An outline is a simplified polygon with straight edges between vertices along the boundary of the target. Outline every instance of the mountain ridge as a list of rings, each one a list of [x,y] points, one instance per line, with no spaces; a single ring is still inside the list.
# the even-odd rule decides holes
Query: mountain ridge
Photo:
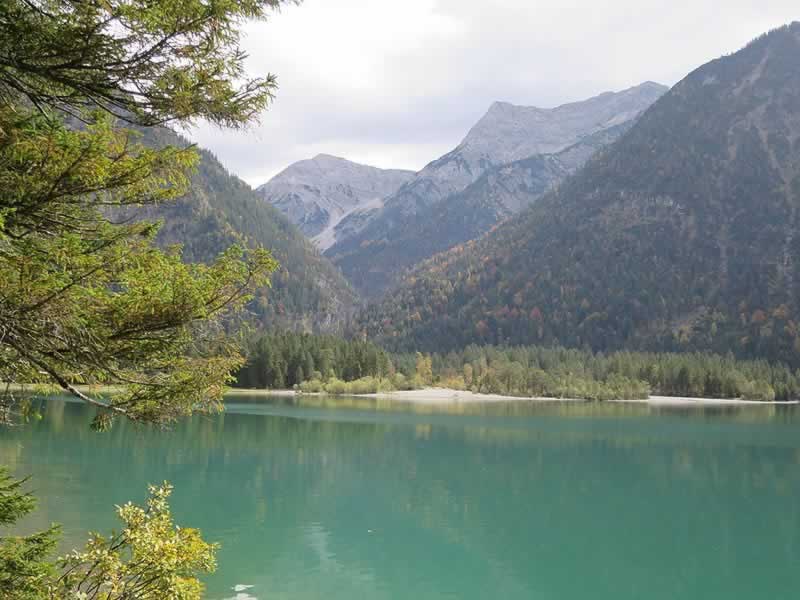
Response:
[[[496,101],[481,119],[474,125],[456,148],[427,165],[393,195],[385,200],[383,208],[372,214],[355,234],[343,238],[326,250],[325,255],[340,267],[348,280],[361,294],[371,298],[380,295],[402,270],[411,267],[414,263],[448,247],[443,241],[452,239],[457,244],[484,232],[499,220],[501,209],[495,206],[496,217],[469,222],[469,215],[465,215],[466,227],[462,232],[455,231],[461,215],[445,214],[433,207],[441,203],[453,210],[458,210],[458,197],[485,174],[512,162],[557,154],[630,122],[667,89],[657,84],[646,83],[618,92],[607,92],[584,101],[568,103],[551,109],[519,106]],[[524,195],[530,202],[581,164],[587,155],[560,170],[554,167],[548,174],[548,166],[542,162],[542,172],[531,176],[545,182],[537,187],[539,193]],[[438,223],[451,232],[443,236],[436,232],[426,236],[413,236],[414,229],[429,229]]]
[[[507,102],[494,102],[487,112],[471,129],[456,150],[468,148],[491,157],[493,164],[504,164],[539,154],[549,154],[556,153],[578,142],[583,137],[630,120],[642,111],[642,96],[654,100],[666,91],[668,87],[652,82],[646,82],[617,92],[607,91],[584,100],[566,103],[550,108],[518,105]],[[520,129],[523,135],[521,139],[516,139]],[[556,131],[548,130],[553,125],[558,126]],[[527,135],[535,129],[536,137]]]

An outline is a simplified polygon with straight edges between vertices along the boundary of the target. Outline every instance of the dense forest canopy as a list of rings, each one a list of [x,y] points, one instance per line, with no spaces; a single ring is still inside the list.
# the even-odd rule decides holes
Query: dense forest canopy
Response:
[[[258,337],[250,344],[247,363],[237,374],[236,385],[241,387],[278,389],[288,388],[314,378],[337,378],[348,381],[368,376],[384,377],[395,371],[388,353],[374,344],[364,341],[348,341],[331,335],[315,335],[286,332],[272,332]]]

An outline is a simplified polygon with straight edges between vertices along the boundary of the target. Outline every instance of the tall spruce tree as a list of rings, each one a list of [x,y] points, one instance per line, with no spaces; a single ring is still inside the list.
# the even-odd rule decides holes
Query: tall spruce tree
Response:
[[[149,149],[137,144],[135,133],[118,125],[143,127],[205,120],[225,127],[249,125],[269,103],[276,85],[275,76],[244,80],[239,28],[244,20],[262,18],[281,0],[149,0],[10,0],[0,4],[0,381],[53,383],[81,399],[104,408],[98,424],[104,425],[113,414],[161,425],[197,409],[217,409],[228,374],[242,363],[239,348],[222,335],[221,321],[226,313],[241,308],[255,287],[265,285],[276,264],[267,251],[232,248],[211,265],[183,265],[177,248],[163,253],[151,245],[157,224],[112,221],[115,207],[165,202],[180,195],[187,187],[186,173],[196,161],[195,152],[173,148]],[[79,391],[75,383],[124,384],[125,391],[104,403]]]
[[[180,196],[188,186],[188,174],[198,159],[193,150],[147,148],[137,142],[137,128],[189,124],[202,120],[224,127],[243,127],[253,122],[270,101],[277,84],[274,76],[245,79],[239,30],[245,20],[263,18],[284,0],[5,0],[0,3],[0,382],[51,383],[99,409],[96,427],[106,427],[115,415],[163,426],[192,411],[219,409],[224,385],[242,361],[239,346],[223,334],[224,319],[246,303],[255,287],[267,285],[276,264],[267,250],[246,251],[233,246],[210,265],[184,265],[177,247],[163,253],[152,245],[158,224],[114,220],[119,208],[160,203]],[[0,536],[0,595],[4,598],[198,598],[203,590],[194,573],[214,568],[213,549],[192,530],[174,527],[166,503],[169,487],[153,488],[147,508],[121,507],[125,530],[109,541],[93,537],[85,553],[74,553],[61,565],[67,578],[54,579],[48,557],[57,532],[51,529],[32,536]],[[10,526],[33,508],[33,498],[21,489],[22,483],[0,470],[0,526]],[[105,400],[82,392],[75,384],[95,382],[124,385],[123,392]],[[10,418],[15,400],[8,387],[3,395],[2,418]]]
[[[50,553],[54,550],[59,530],[55,526],[43,531],[28,535],[6,535],[2,528],[10,526],[34,510],[36,503],[35,498],[23,489],[26,481],[13,479],[4,468],[0,467],[0,597],[9,600],[29,600],[46,597],[48,585],[54,574],[54,567],[49,560]]]

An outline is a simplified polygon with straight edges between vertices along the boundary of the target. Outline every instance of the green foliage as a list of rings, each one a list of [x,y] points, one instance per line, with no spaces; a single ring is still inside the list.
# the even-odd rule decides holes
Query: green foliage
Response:
[[[257,18],[280,3],[272,0],[237,2],[74,2],[69,0],[7,1],[0,11],[0,115],[0,357],[0,380],[54,383],[87,402],[139,421],[167,423],[196,409],[218,409],[224,383],[242,361],[236,340],[224,335],[224,320],[250,302],[254,290],[265,287],[278,264],[265,249],[219,248],[206,264],[184,265],[179,246],[161,252],[152,245],[159,228],[153,223],[113,217],[129,207],[155,206],[183,195],[188,186],[188,171],[198,164],[194,150],[138,144],[134,132],[116,128],[115,117],[142,126],[172,121],[186,124],[199,117],[227,126],[246,125],[271,98],[273,79],[242,80],[243,55],[238,48],[238,27],[244,18]],[[104,404],[79,392],[74,383],[124,384],[125,391]],[[103,416],[99,428],[109,425]]]
[[[62,111],[71,116],[70,123],[95,123],[99,114],[107,113],[140,127],[148,157],[142,147],[139,171],[117,164],[128,176],[139,177],[148,189],[137,199],[131,184],[125,191],[126,201],[103,208],[117,220],[165,220],[155,239],[161,247],[181,243],[183,260],[209,263],[233,244],[253,249],[267,246],[281,265],[271,291],[261,287],[249,305],[247,322],[311,329],[337,327],[355,299],[343,278],[277,210],[261,201],[246,184],[229,174],[209,152],[196,152],[188,142],[167,129],[151,125],[172,122],[186,124],[200,118],[228,127],[244,126],[256,120],[275,92],[275,76],[245,79],[238,30],[245,20],[262,18],[285,2],[281,0],[249,0],[245,2],[133,2],[126,0],[79,2],[68,0],[12,1],[0,6],[0,52],[5,58],[0,67],[0,102],[16,119],[25,120],[29,107],[52,116]],[[179,180],[157,198],[146,169],[158,167]],[[48,185],[48,177],[37,182],[38,170],[30,168],[26,181],[11,182],[24,194],[26,184]],[[197,165],[189,186],[183,167],[191,163]],[[3,132],[8,132],[13,123],[3,122]],[[0,223],[6,212],[0,203]],[[120,205],[133,207],[122,212]]]
[[[46,597],[47,587],[55,571],[49,558],[55,547],[58,535],[58,528],[52,526],[50,529],[25,536],[10,536],[0,535],[0,597],[6,600],[35,600]],[[26,480],[14,480],[4,467],[0,467],[0,527],[12,526],[23,517],[32,512],[35,507],[35,499],[30,493],[22,490]]]
[[[57,527],[26,536],[0,536],[0,596],[5,600],[40,600],[62,598],[79,598],[85,600],[160,600],[166,598],[191,600],[202,598],[203,585],[197,578],[198,574],[211,572],[216,568],[215,553],[218,546],[204,542],[198,530],[176,526],[173,522],[168,503],[172,488],[166,483],[160,486],[151,486],[146,508],[129,503],[116,509],[124,527],[120,532],[107,537],[93,533],[84,551],[76,550],[55,562],[52,558],[59,532]],[[27,481],[12,479],[4,468],[0,468],[0,527],[12,526],[35,509],[35,498],[22,489]]]
[[[122,119],[138,124],[151,125],[177,120],[186,122],[199,117],[224,126],[238,126],[255,118],[269,103],[276,85],[275,76],[245,80],[243,69],[244,54],[239,47],[240,28],[244,20],[263,18],[268,10],[279,6],[280,0],[217,0],[213,2],[161,0],[142,2],[134,0],[7,0],[0,5],[0,103],[16,103],[19,96],[25,96],[35,107],[51,107],[79,116],[82,108],[96,106]]]
[[[168,502],[172,489],[168,483],[158,486],[150,486],[146,508],[129,503],[117,508],[118,515],[123,524],[121,532],[108,537],[93,534],[83,551],[74,551],[58,561],[62,573],[51,586],[51,593],[58,597],[80,598],[88,600],[158,600],[169,598],[180,600],[191,600],[202,598],[203,586],[196,576],[201,573],[212,573],[216,567],[216,545],[205,543],[198,530],[178,527],[173,522]]]
[[[343,381],[334,377],[326,381],[315,379],[301,383],[298,387],[301,392],[308,393],[324,393],[334,395],[350,395],[369,394],[390,391],[397,389],[391,379],[373,377],[367,376],[351,381]]]
[[[121,383],[128,387],[109,404],[113,411],[141,421],[168,422],[195,409],[217,408],[228,373],[241,363],[237,346],[223,336],[217,323],[224,313],[244,307],[254,289],[265,285],[276,264],[267,251],[257,250],[246,253],[234,245],[209,265],[183,264],[177,249],[164,253],[152,247],[151,241],[158,228],[149,223],[112,224],[102,209],[134,203],[159,202],[180,193],[186,183],[182,171],[193,162],[192,154],[170,148],[160,151],[135,146],[128,132],[113,130],[106,118],[81,131],[71,130],[54,119],[31,115],[21,120],[3,113],[0,138],[0,178],[5,219],[0,235],[0,303],[3,315],[0,339],[0,378],[6,381],[53,382],[74,393],[73,383]]]
[[[429,385],[492,394],[596,400],[646,399],[650,394],[715,398],[736,398],[762,401],[800,399],[800,374],[781,364],[735,359],[732,354],[618,352],[607,354],[557,347],[528,346],[506,347],[470,345],[459,351],[429,354],[418,353],[392,354],[369,342],[346,340],[332,336],[319,336],[277,331],[253,340],[249,347],[247,364],[237,375],[237,387],[278,389],[296,386],[305,393],[359,394],[393,390],[419,389]],[[302,371],[304,379],[296,377]]]
[[[713,398],[735,398],[761,401],[800,399],[800,371],[794,372],[786,366],[761,360],[755,361],[737,360],[731,355],[723,356],[706,353],[660,353],[618,352],[607,354],[563,348],[527,347],[503,347],[470,345],[461,351],[432,355],[435,384],[450,387],[463,386],[476,392],[510,395],[584,399],[588,400],[643,399],[652,393],[656,395]]]
[[[429,385],[433,382],[432,361],[430,356],[417,352],[415,355],[415,373],[424,385]]]
[[[188,191],[190,171],[199,165],[195,150],[149,142],[154,125],[172,122],[185,125],[201,118],[222,126],[239,127],[253,122],[272,99],[275,77],[245,79],[238,30],[245,19],[262,18],[282,0],[149,1],[127,0],[9,0],[0,7],[0,381],[55,385],[101,409],[92,427],[107,430],[114,415],[164,425],[193,411],[219,409],[224,385],[243,362],[237,340],[224,333],[229,318],[253,299],[253,291],[267,287],[278,262],[256,243],[217,245],[200,265],[183,263],[179,245],[161,251],[153,244],[160,226],[137,218],[119,218],[127,209],[156,206],[176,199]],[[197,531],[174,526],[167,502],[171,487],[152,488],[146,509],[127,504],[117,510],[125,528],[108,539],[94,534],[84,552],[74,552],[62,560],[57,576],[47,558],[55,542],[55,529],[25,537],[0,537],[0,592],[3,598],[193,599],[203,594],[196,573],[213,571],[215,547],[204,542]],[[33,499],[4,471],[0,471],[0,525],[11,525],[33,509]],[[76,383],[121,384],[121,392],[105,399],[92,398],[74,387]],[[119,121],[143,128],[148,144],[139,144],[140,133],[118,128]],[[30,412],[23,402],[17,406],[27,419]]]
[[[479,393],[513,396],[580,399],[596,401],[646,399],[650,392],[650,384],[634,369],[621,369],[617,362],[608,360],[603,356],[581,351],[527,347],[504,348],[488,346],[470,346],[459,352],[452,352],[445,355],[434,354],[429,360],[433,365],[435,385],[456,389],[466,389]]]
[[[800,367],[800,227],[797,126],[800,103],[800,75],[796,67],[800,44],[800,25],[794,24],[763,37],[741,51],[699,68],[654,104],[620,140],[598,154],[582,170],[520,214],[473,243],[438,255],[410,273],[399,290],[363,312],[355,329],[390,348],[402,351],[456,349],[471,343],[505,345],[560,345],[597,350],[702,351],[768,358]]]
[[[366,377],[381,380],[393,374],[394,367],[387,353],[371,342],[349,341],[329,335],[315,335],[286,332],[273,332],[259,337],[250,343],[247,363],[236,376],[236,385],[240,387],[277,389],[293,387],[307,380],[329,381],[337,379],[349,382]]]

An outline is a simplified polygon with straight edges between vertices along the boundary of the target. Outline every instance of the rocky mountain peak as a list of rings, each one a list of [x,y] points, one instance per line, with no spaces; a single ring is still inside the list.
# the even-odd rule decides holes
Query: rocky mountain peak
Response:
[[[413,176],[412,172],[397,170],[386,170],[353,162],[340,157],[322,153],[311,158],[294,163],[263,185],[256,189],[258,193],[282,212],[323,250],[336,241],[336,224],[355,211],[374,210],[382,206],[383,198],[390,195]]]
[[[496,164],[508,163],[538,154],[558,152],[577,142],[583,137],[630,120],[635,117],[662,95],[669,88],[653,82],[647,82],[619,92],[605,92],[587,100],[565,104],[549,109],[530,106],[520,106],[505,102],[494,102],[487,112],[469,132],[458,148],[464,154],[473,155],[476,160],[482,158]]]

